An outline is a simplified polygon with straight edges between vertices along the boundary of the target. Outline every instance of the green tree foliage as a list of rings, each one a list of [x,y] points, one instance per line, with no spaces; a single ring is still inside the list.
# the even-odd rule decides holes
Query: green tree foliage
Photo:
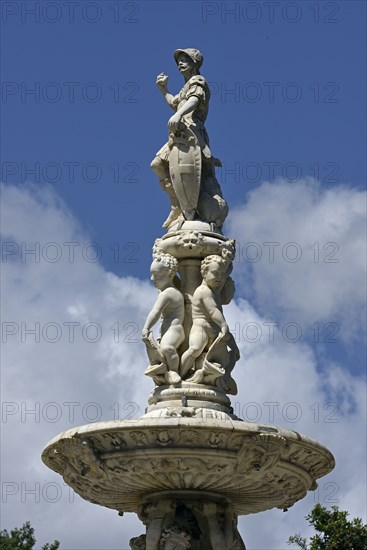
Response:
[[[11,530],[10,534],[5,530],[0,531],[0,550],[32,550],[36,542],[34,535],[34,530],[28,521],[20,528],[16,528]],[[57,540],[52,543],[48,543],[43,546],[41,550],[56,550],[59,548],[60,544]]]
[[[303,550],[367,550],[367,525],[363,525],[361,518],[356,518],[351,521],[347,519],[348,513],[344,511],[340,511],[337,506],[333,506],[331,510],[328,510],[320,504],[316,504],[309,515],[306,518],[310,525],[314,527],[316,534],[308,541],[297,534],[288,538],[288,544],[296,544]]]

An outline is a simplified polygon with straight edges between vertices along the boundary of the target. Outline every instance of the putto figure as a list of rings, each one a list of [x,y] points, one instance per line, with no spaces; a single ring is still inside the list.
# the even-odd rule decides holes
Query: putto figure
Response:
[[[204,57],[198,49],[189,48],[175,50],[174,57],[180,72],[184,78],[185,84],[179,93],[174,97],[167,89],[168,76],[163,73],[159,74],[156,82],[158,87],[168,104],[176,113],[168,121],[169,135],[169,140],[157,153],[151,164],[152,168],[159,178],[161,187],[165,190],[169,197],[171,204],[171,210],[163,226],[169,228],[175,222],[198,218],[211,224],[220,229],[228,212],[227,204],[223,198],[219,184],[215,177],[215,166],[220,166],[220,160],[213,158],[209,145],[209,139],[204,125],[208,114],[210,94],[209,86],[200,72]]]
[[[189,337],[189,347],[182,357],[181,376],[184,377],[194,365],[196,359],[201,355],[204,350],[209,350],[218,338],[222,339],[230,337],[229,329],[222,311],[222,304],[221,293],[226,281],[228,270],[228,264],[221,256],[215,255],[209,255],[201,262],[201,273],[203,280],[201,284],[195,291],[192,298],[192,319],[193,321]],[[236,354],[240,356],[235,342]],[[218,374],[222,373],[218,370]]]
[[[142,332],[142,338],[146,345],[149,358],[153,366],[145,373],[151,376],[163,375],[168,383],[174,384],[180,382],[181,378],[178,373],[180,360],[177,350],[184,340],[183,322],[184,318],[184,298],[181,292],[174,286],[173,281],[177,271],[178,262],[174,257],[168,254],[161,253],[156,255],[151,265],[151,279],[155,287],[160,291],[157,299],[145,322]],[[161,319],[160,336],[158,343],[154,341],[151,332],[152,327]]]

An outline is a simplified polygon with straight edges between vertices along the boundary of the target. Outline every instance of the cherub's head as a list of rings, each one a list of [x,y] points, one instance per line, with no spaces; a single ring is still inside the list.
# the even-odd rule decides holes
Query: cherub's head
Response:
[[[207,285],[211,288],[216,288],[220,286],[225,282],[228,265],[226,261],[222,257],[218,255],[210,255],[205,258],[201,263],[201,274],[203,278]]]
[[[178,262],[174,257],[169,254],[163,254],[163,253],[155,256],[150,269],[151,275],[151,279],[155,287],[161,290],[171,283],[177,271]]]

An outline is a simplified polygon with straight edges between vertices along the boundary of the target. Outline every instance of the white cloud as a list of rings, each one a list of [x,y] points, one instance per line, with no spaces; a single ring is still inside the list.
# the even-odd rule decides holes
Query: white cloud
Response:
[[[302,341],[293,343],[286,340],[279,329],[275,327],[270,339],[266,323],[270,320],[262,318],[247,301],[241,300],[236,304],[228,306],[226,315],[231,329],[236,326],[237,338],[242,357],[234,372],[239,389],[239,394],[231,399],[235,410],[243,419],[264,424],[273,424],[305,434],[319,441],[331,450],[336,460],[336,468],[327,476],[319,480],[319,488],[315,493],[311,493],[302,501],[297,503],[285,514],[278,510],[239,519],[249,550],[286,549],[288,536],[300,531],[309,536],[310,532],[304,519],[316,501],[328,507],[335,504],[349,511],[352,517],[357,516],[364,517],[366,510],[366,497],[364,489],[366,483],[365,468],[365,429],[366,409],[365,380],[361,377],[353,376],[339,365],[326,359],[321,364],[310,346]],[[261,339],[252,343],[243,337],[246,327],[256,324],[263,330],[251,334],[251,340],[257,334]],[[260,529],[265,522],[267,529]]]
[[[294,183],[279,180],[272,183],[266,182],[250,192],[246,203],[232,210],[229,220],[230,233],[238,242],[238,255],[236,269],[238,286],[255,302],[263,314],[287,321],[296,321],[305,327],[316,322],[335,322],[341,327],[340,336],[347,339],[356,334],[360,335],[365,323],[364,313],[366,281],[366,192],[342,185],[324,190],[318,182],[308,179]]]
[[[9,256],[3,264],[3,321],[10,332],[3,346],[2,382],[3,399],[8,415],[3,425],[2,487],[3,491],[3,528],[11,528],[29,519],[35,528],[40,543],[58,538],[65,550],[113,548],[127,548],[129,538],[143,532],[143,526],[132,514],[120,518],[112,511],[84,502],[64,485],[61,477],[48,470],[39,459],[44,443],[67,428],[93,421],[93,415],[101,414],[104,421],[134,413],[140,417],[153,383],[142,375],[146,365],[145,351],[139,341],[139,332],[155,293],[149,282],[107,273],[98,262],[87,261],[80,252],[89,239],[65,205],[47,189],[4,187],[3,191],[4,225],[3,240],[12,243],[40,244],[40,251],[50,242],[59,243],[63,253],[59,261],[53,263],[41,254],[39,263],[29,256],[22,262],[22,250],[7,248]],[[303,529],[305,517],[316,498],[327,505],[331,487],[336,487],[339,504],[353,515],[363,515],[365,503],[363,491],[363,439],[365,416],[363,388],[360,378],[350,375],[341,365],[326,359],[321,370],[311,347],[305,341],[289,342],[278,328],[271,329],[272,316],[260,314],[238,291],[238,300],[226,308],[226,316],[241,348],[242,358],[234,373],[239,389],[239,395],[232,398],[233,407],[240,415],[264,423],[276,423],[281,426],[303,432],[327,445],[337,458],[337,468],[325,480],[321,480],[319,492],[308,497],[285,514],[277,510],[239,520],[249,550],[287,548],[286,541],[289,535]],[[340,297],[335,310],[350,315],[359,302],[359,292],[347,284],[349,301]],[[302,204],[319,204],[321,193],[313,184],[303,183],[299,189]],[[254,239],[255,232],[249,220],[253,211],[247,206],[234,214],[232,232],[246,212],[246,241]],[[259,215],[262,197],[255,194],[253,226],[258,224],[261,236],[258,240],[281,239],[264,230]],[[270,213],[276,204],[266,193],[285,197],[285,190],[275,188],[264,191]],[[72,263],[63,244],[67,242],[80,242]],[[335,274],[326,303],[336,296],[341,276]],[[260,271],[260,283],[254,284],[260,304],[266,272]],[[40,342],[36,344],[34,334],[25,333],[40,322]],[[348,211],[359,211],[346,189],[344,203],[349,198]],[[76,322],[74,342],[69,341],[70,322]],[[86,340],[93,340],[96,326],[100,328],[101,338],[94,343]],[[349,221],[351,234],[357,239],[356,222]],[[61,330],[61,338],[55,344],[50,342],[57,332],[59,326]],[[337,233],[348,242],[342,223]],[[137,402],[139,411],[125,405],[130,402]],[[253,338],[260,326],[259,341],[251,343]],[[292,307],[306,315],[298,304],[295,300]],[[120,333],[118,341],[114,329],[119,322]],[[26,414],[26,408],[36,410],[35,414]],[[336,411],[329,405],[333,400],[337,405]],[[293,218],[296,227],[300,215]],[[292,216],[291,200],[287,206]],[[284,267],[284,277],[291,277]],[[35,494],[25,494],[33,487]]]
[[[140,331],[147,312],[147,304],[152,303],[156,292],[149,282],[127,277],[121,279],[105,271],[98,262],[89,261],[81,252],[90,241],[64,204],[45,187],[41,191],[32,185],[22,188],[4,186],[2,191],[3,207],[3,256],[2,275],[3,290],[2,303],[3,355],[2,359],[3,437],[2,483],[3,495],[3,526],[10,528],[29,519],[43,540],[59,537],[65,548],[91,548],[92,541],[101,548],[103,537],[98,540],[98,517],[107,516],[106,523],[115,525],[110,541],[112,547],[130,525],[109,511],[89,506],[76,495],[71,495],[61,478],[50,471],[41,463],[40,454],[47,441],[63,430],[99,419],[109,420],[142,414],[152,382],[143,375],[147,361],[143,347],[140,343]],[[65,243],[76,243],[74,259]],[[60,260],[50,261],[56,249],[61,250]],[[80,533],[73,525],[73,519],[77,514]],[[33,248],[37,254],[24,254]],[[56,494],[61,499],[53,503]],[[26,493],[33,488],[35,494]]]

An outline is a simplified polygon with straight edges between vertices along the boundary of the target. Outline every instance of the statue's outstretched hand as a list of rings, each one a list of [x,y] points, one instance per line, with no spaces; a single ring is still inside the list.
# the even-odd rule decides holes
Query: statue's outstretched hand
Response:
[[[166,91],[168,82],[168,77],[165,73],[161,72],[157,77],[156,82],[157,87],[162,91]]]

